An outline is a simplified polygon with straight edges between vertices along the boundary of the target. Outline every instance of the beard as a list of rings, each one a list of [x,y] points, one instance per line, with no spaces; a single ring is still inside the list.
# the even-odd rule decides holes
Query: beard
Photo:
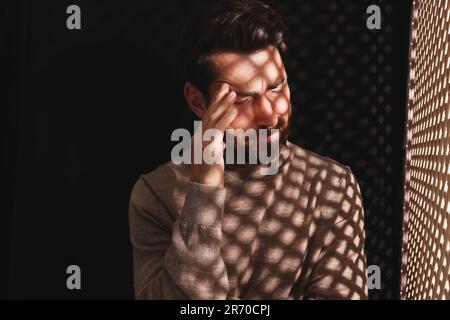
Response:
[[[233,156],[230,160],[226,151],[224,155],[227,163],[237,164],[237,159],[238,149],[245,150],[245,159],[244,164],[239,164],[239,166],[251,166],[255,164],[250,161],[250,156],[252,153],[256,154],[256,164],[260,164],[263,163],[260,158],[260,148],[262,144],[265,144],[265,152],[268,156],[272,156],[273,144],[278,143],[279,148],[278,153],[287,145],[287,143],[290,125],[290,116],[286,118],[280,117],[279,116],[276,125],[271,127],[265,126],[261,126],[256,129],[258,133],[261,130],[266,130],[267,134],[267,138],[265,138],[263,142],[258,134],[256,137],[256,141],[250,141],[250,137],[245,137],[245,142],[233,139]],[[271,129],[275,129],[279,132],[272,133]],[[224,143],[226,139],[224,135]]]

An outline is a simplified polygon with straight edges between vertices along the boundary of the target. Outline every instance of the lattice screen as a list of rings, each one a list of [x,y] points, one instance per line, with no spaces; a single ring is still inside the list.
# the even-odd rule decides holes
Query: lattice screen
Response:
[[[449,261],[450,257],[450,194],[449,190],[450,174],[450,54],[449,50],[450,36],[450,0],[416,0],[414,3],[411,39],[408,115],[407,126],[404,219],[402,278],[402,287],[401,298],[406,299],[450,299],[449,283],[450,279]]]

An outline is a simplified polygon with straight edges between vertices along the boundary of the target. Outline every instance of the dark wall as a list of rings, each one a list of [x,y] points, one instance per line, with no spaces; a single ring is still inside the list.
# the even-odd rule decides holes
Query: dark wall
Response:
[[[15,298],[133,298],[127,209],[129,193],[138,176],[169,160],[171,147],[170,134],[177,127],[192,129],[192,116],[186,107],[182,93],[182,85],[174,59],[179,27],[193,2],[65,1],[18,1],[8,5],[3,21],[5,26],[2,41],[6,48],[2,62],[8,82],[2,120],[3,137],[2,185],[4,197],[0,227],[2,250],[7,262],[1,265],[0,296]],[[290,51],[287,66],[294,110],[291,141],[350,166],[360,183],[365,203],[368,263],[380,265],[382,273],[382,289],[371,291],[371,298],[399,298],[399,257],[401,229],[403,138],[405,112],[410,1],[374,1],[305,0],[297,2],[271,1],[284,14],[291,29]],[[66,290],[66,266],[77,263],[82,269],[82,291]],[[82,30],[70,32],[66,27],[66,7],[75,3],[82,8]],[[366,7],[371,4],[381,5],[383,20],[381,30],[371,31],[366,28]]]

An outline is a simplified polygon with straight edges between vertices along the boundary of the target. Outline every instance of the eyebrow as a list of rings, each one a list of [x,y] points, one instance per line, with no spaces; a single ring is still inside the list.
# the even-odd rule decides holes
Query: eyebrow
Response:
[[[268,86],[267,89],[270,90],[277,88],[280,85],[285,82],[286,78],[284,77],[280,78],[278,78],[275,82]],[[249,96],[254,97],[258,95],[258,93],[256,92],[244,91],[234,90],[238,96]]]

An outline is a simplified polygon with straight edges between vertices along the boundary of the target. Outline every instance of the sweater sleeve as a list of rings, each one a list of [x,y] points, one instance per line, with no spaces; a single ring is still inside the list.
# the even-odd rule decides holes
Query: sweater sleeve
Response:
[[[308,285],[305,295],[305,299],[367,299],[367,285],[366,258],[364,250],[365,235],[364,228],[364,210],[359,186],[350,168],[346,167],[346,178],[341,180],[342,182],[337,189],[328,194],[339,195],[336,205],[337,213],[336,217],[324,233],[323,244]],[[328,211],[331,205],[323,204]],[[330,203],[330,199],[322,201]]]
[[[172,230],[164,223],[170,216],[167,209],[145,181],[139,179],[131,194],[129,210],[130,226],[130,235],[133,251],[133,261],[135,294],[137,299],[226,299],[228,292],[228,280],[225,265],[220,252],[220,247],[222,236],[222,216],[226,193],[226,188],[208,186],[192,182],[187,183],[185,203],[178,218],[173,224]]]

